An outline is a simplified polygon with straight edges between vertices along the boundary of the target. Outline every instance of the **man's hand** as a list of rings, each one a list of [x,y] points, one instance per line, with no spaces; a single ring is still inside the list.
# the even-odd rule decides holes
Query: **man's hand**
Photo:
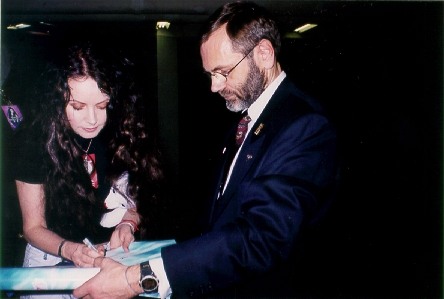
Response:
[[[140,270],[139,265],[131,266],[127,272],[128,283],[125,277],[125,271],[128,267],[121,264],[109,258],[97,257],[94,262],[94,266],[101,268],[100,272],[88,281],[73,291],[73,295],[77,298],[96,299],[128,299],[137,296],[136,291],[143,293],[142,289],[138,286],[138,282],[140,275]],[[130,288],[128,281],[135,290],[135,291]]]

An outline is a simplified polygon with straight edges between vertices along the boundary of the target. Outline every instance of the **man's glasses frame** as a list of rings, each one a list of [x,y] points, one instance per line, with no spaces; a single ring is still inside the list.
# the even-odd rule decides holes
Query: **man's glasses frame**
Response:
[[[253,47],[241,60],[228,71],[224,74],[220,72],[208,72],[204,71],[204,72],[211,80],[211,77],[214,77],[217,81],[221,82],[225,82],[227,81],[227,77],[243,60],[252,52],[255,47]]]

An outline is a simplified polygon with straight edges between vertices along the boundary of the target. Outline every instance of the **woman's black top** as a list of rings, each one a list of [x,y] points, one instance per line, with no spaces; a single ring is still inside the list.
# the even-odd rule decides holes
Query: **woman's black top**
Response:
[[[29,142],[23,142],[21,147],[17,149],[18,156],[16,160],[17,162],[13,170],[14,179],[20,181],[31,184],[43,184],[48,171],[48,165],[43,161],[48,161],[45,158],[46,153],[43,147],[38,145],[37,138],[30,137],[36,141],[26,140]],[[88,155],[95,158],[94,169],[97,172],[98,186],[95,190],[95,194],[99,201],[103,203],[109,193],[111,185],[107,181],[106,176],[109,164],[106,158],[106,147],[99,137],[95,137],[92,141],[88,151]],[[113,228],[105,228],[101,227],[99,222],[96,218],[94,225],[94,232],[90,231],[82,231],[82,229],[75,230],[74,236],[63,236],[63,232],[58,234],[62,237],[72,241],[81,242],[86,236],[94,243],[108,242],[110,238]],[[77,135],[76,140],[83,149],[87,149],[91,139],[85,139]],[[65,219],[71,223],[60,223],[65,226],[77,227],[75,220]],[[102,205],[101,205],[104,214],[106,211],[103,204]],[[76,207],[64,207],[68,209],[76,209]],[[47,227],[52,230],[54,228]]]

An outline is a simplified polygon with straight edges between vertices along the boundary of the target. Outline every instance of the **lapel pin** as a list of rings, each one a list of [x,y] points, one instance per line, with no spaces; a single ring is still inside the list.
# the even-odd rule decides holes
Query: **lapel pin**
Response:
[[[264,126],[263,122],[262,124],[261,122],[260,124],[256,130],[254,132],[255,135],[259,135]]]
[[[254,157],[252,155],[248,154],[247,157],[247,159],[252,159]]]

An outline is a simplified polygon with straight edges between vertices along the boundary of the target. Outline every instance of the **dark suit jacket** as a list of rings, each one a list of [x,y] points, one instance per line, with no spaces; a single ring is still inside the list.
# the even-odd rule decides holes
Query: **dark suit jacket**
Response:
[[[206,227],[201,236],[163,249],[162,254],[166,272],[172,288],[174,298],[198,297],[247,298],[292,298],[298,288],[293,275],[302,270],[295,267],[301,254],[304,243],[314,227],[323,216],[334,194],[337,182],[338,158],[336,132],[317,103],[303,94],[287,77],[279,86],[245,140],[223,196],[216,200],[221,177],[220,171],[216,177],[211,200],[206,217]],[[221,168],[225,157],[221,156]]]

